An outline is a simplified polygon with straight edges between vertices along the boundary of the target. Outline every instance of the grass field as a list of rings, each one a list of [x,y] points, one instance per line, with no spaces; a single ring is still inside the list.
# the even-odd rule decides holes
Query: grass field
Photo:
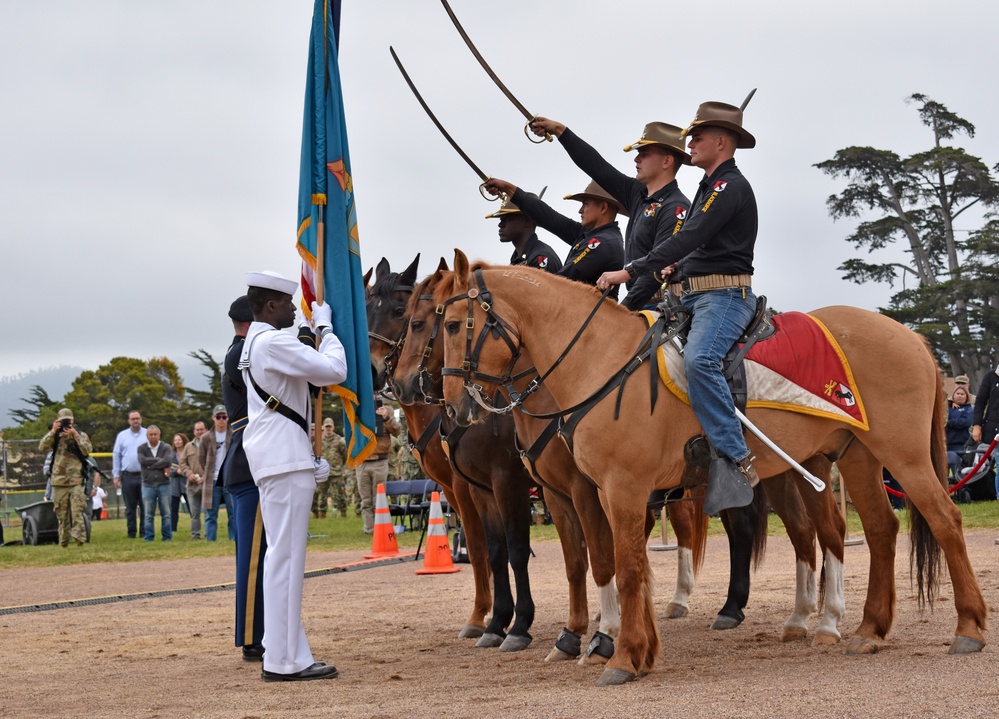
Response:
[[[189,516],[181,514],[178,530],[171,542],[146,542],[141,539],[127,539],[124,518],[93,522],[91,542],[83,547],[62,548],[55,544],[32,546],[8,545],[0,548],[0,569],[19,567],[38,567],[66,565],[178,559],[234,555],[234,544],[227,539],[224,528],[227,524],[224,508],[219,517],[219,540],[213,543],[191,539]],[[371,538],[363,534],[361,519],[352,515],[345,518],[327,516],[324,520],[310,519],[309,549],[321,551],[360,550],[371,548]],[[980,502],[958,505],[963,514],[963,526],[967,529],[999,529],[999,502]],[[415,551],[420,536],[419,532],[404,531],[396,536],[401,551]],[[558,538],[553,525],[535,525],[532,530],[532,540],[537,541],[554,541]],[[849,536],[863,535],[859,518],[852,510],[847,510]],[[768,532],[773,536],[785,534],[784,527],[778,517],[771,512]],[[16,525],[4,528],[7,542],[21,539],[21,527]],[[713,518],[710,523],[709,534],[720,534],[724,531],[719,520]],[[903,532],[907,530],[906,513],[900,514]],[[658,523],[651,536],[659,537],[662,529]],[[157,516],[157,538],[159,533],[159,520]]]

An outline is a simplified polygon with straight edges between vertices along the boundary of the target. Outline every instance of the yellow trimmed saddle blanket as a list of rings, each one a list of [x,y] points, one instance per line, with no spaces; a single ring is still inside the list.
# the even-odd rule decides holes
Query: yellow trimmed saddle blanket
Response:
[[[752,346],[745,359],[748,390],[747,408],[767,408],[791,411],[834,419],[865,430],[869,429],[867,417],[848,362],[841,348],[825,326],[817,319],[805,313],[789,312],[772,317],[777,332],[771,337]],[[682,401],[688,404],[687,385],[682,356],[673,344],[667,343],[661,347],[657,358],[660,376],[669,390]],[[656,312],[642,311],[650,326],[658,317]]]

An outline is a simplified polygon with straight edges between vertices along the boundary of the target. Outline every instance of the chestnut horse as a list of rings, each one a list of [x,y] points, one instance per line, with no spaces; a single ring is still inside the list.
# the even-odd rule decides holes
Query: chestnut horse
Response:
[[[847,648],[855,653],[874,651],[891,626],[894,612],[894,552],[898,523],[882,487],[882,465],[900,481],[912,504],[912,556],[921,599],[935,600],[941,548],[947,560],[958,618],[950,653],[975,653],[985,646],[986,605],[965,549],[960,513],[947,494],[942,381],[935,360],[922,337],[885,316],[841,305],[812,312],[836,340],[851,368],[856,386],[865,403],[870,428],[867,432],[833,419],[767,408],[751,409],[750,418],[767,436],[779,438],[785,451],[798,462],[820,454],[838,454],[838,466],[865,528],[871,554],[868,591],[863,618]],[[479,383],[489,395],[497,383],[485,378],[504,376],[521,347],[528,351],[560,409],[571,409],[594,397],[633,360],[646,333],[645,319],[610,301],[600,301],[587,322],[588,305],[599,299],[594,288],[529,269],[485,266],[471,268],[463,253],[456,251],[455,272],[438,283],[434,302],[447,305],[444,315],[445,363],[455,374],[445,377],[444,394],[449,410],[461,424],[475,423],[483,410],[475,400]],[[653,406],[649,381],[629,382],[599,401],[581,418],[570,441],[576,464],[599,485],[614,535],[616,579],[621,600],[622,624],[616,651],[599,680],[600,685],[621,684],[653,669],[661,642],[651,602],[651,576],[644,539],[645,499],[654,488],[672,488],[680,483],[684,467],[683,444],[701,431],[690,408],[669,392],[662,392]],[[785,462],[752,437],[748,441],[761,477],[773,476],[787,470]],[[899,419],[906,418],[904,431],[897,430]]]

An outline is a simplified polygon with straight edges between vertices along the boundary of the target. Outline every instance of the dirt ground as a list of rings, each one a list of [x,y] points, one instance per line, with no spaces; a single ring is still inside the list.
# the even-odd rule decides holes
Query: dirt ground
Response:
[[[781,627],[793,605],[794,557],[785,538],[771,538],[765,563],[756,574],[746,621],[736,630],[715,633],[706,629],[722,601],[729,576],[725,538],[713,537],[687,619],[660,621],[664,648],[654,672],[621,688],[595,688],[600,668],[542,662],[563,624],[567,600],[563,563],[557,542],[537,542],[530,577],[537,607],[533,646],[518,654],[503,654],[455,637],[470,612],[472,577],[468,564],[457,574],[417,577],[412,562],[306,579],[303,618],[315,657],[339,667],[340,679],[288,684],[262,683],[259,664],[244,663],[232,645],[233,593],[229,590],[0,616],[4,660],[0,667],[0,718],[45,717],[210,717],[251,719],[258,717],[561,717],[994,717],[999,709],[999,665],[994,644],[977,656],[949,657],[946,653],[956,622],[949,580],[933,613],[919,614],[908,580],[907,546],[901,538],[897,566],[899,599],[896,626],[878,655],[844,657],[843,646],[814,648],[807,642],[782,644]],[[151,591],[189,588],[233,581],[231,558],[4,571],[0,607]],[[967,544],[992,613],[999,602],[999,550],[992,532],[971,532]],[[841,630],[846,640],[860,620],[867,578],[867,547],[862,545],[846,548],[847,619]],[[656,609],[660,617],[670,597],[676,570],[676,552],[653,552],[649,557],[656,574]],[[360,553],[310,553],[307,566],[311,571],[357,561]],[[590,590],[591,617],[597,609],[595,590]]]

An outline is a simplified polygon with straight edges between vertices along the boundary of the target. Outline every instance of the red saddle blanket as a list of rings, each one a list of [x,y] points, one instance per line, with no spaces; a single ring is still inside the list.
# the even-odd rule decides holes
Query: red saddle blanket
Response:
[[[842,421],[865,430],[869,429],[868,420],[847,359],[837,342],[819,320],[805,313],[791,312],[773,316],[777,331],[772,337],[753,346],[745,359],[748,388],[747,408],[771,408],[821,416]],[[682,357],[672,344],[663,346],[658,357],[660,374],[667,387],[679,398],[689,404]],[[655,314],[644,311],[648,322],[654,321]]]

